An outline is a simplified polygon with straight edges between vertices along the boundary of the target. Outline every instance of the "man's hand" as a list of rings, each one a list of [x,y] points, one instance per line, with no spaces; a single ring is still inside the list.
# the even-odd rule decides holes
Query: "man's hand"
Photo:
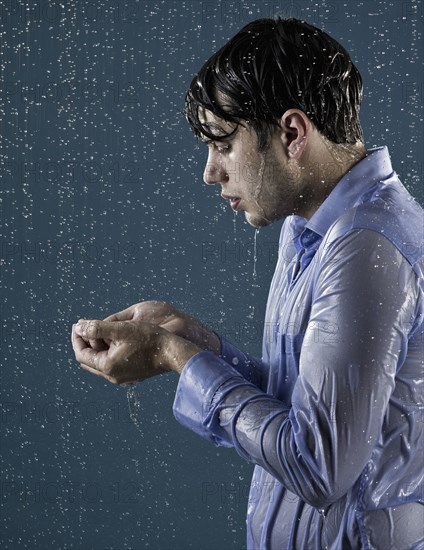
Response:
[[[210,351],[218,355],[220,354],[220,341],[216,334],[209,330],[198,320],[176,309],[171,305],[164,302],[156,301],[145,301],[131,306],[124,310],[109,316],[104,319],[104,321],[114,322],[119,321],[133,321],[140,320],[160,327],[193,343],[200,348]],[[90,344],[93,349],[100,351],[108,349],[109,341],[102,339],[90,339]]]
[[[173,370],[180,373],[190,357],[202,350],[193,344],[169,332],[162,328],[143,321],[111,321],[83,320],[73,326],[72,335],[72,343],[77,360],[85,370],[102,377],[115,384],[124,384],[135,383],[156,375]],[[90,341],[101,342],[103,349],[94,348],[90,345]]]

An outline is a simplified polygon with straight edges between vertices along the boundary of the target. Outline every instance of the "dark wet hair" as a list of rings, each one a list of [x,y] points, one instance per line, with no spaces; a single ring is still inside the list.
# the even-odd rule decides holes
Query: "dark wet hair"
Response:
[[[351,60],[349,54],[337,41],[321,30],[303,21],[292,18],[277,17],[273,19],[259,19],[248,24],[206,62],[192,81],[185,99],[185,115],[196,136],[221,141],[232,134],[215,134],[199,120],[199,110],[207,109],[221,119],[238,124],[243,121],[249,121],[257,133],[259,149],[266,148],[272,127],[278,126],[278,120],[288,109],[295,108],[303,111],[326,138],[335,143],[353,143],[364,140],[358,116],[362,97],[362,81],[360,73]]]

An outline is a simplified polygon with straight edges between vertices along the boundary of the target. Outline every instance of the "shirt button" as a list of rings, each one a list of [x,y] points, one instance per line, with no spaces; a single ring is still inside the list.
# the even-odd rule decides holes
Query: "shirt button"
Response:
[[[233,357],[232,362],[233,365],[238,365],[239,361],[237,357]]]

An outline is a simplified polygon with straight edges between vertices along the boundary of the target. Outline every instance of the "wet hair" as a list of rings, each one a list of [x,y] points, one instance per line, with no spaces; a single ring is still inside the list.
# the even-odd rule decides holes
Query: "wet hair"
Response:
[[[247,121],[256,131],[259,149],[266,148],[272,129],[278,126],[278,120],[288,109],[295,108],[303,111],[322,134],[332,142],[353,144],[364,139],[358,115],[362,96],[362,78],[346,50],[334,39],[323,31],[299,19],[277,17],[273,19],[259,19],[248,24],[243,28],[206,62],[192,81],[185,99],[185,115],[196,136],[201,139],[224,140],[236,131],[238,124]],[[237,125],[231,133],[213,133],[213,127],[202,124],[198,113],[206,108],[219,118]]]

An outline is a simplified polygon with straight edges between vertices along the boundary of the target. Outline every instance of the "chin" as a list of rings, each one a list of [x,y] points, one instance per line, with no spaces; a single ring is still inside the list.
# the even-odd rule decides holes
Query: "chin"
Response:
[[[266,219],[258,214],[251,214],[247,212],[245,212],[245,218],[248,223],[252,226],[256,228],[264,227],[271,224],[273,222],[271,221]]]

